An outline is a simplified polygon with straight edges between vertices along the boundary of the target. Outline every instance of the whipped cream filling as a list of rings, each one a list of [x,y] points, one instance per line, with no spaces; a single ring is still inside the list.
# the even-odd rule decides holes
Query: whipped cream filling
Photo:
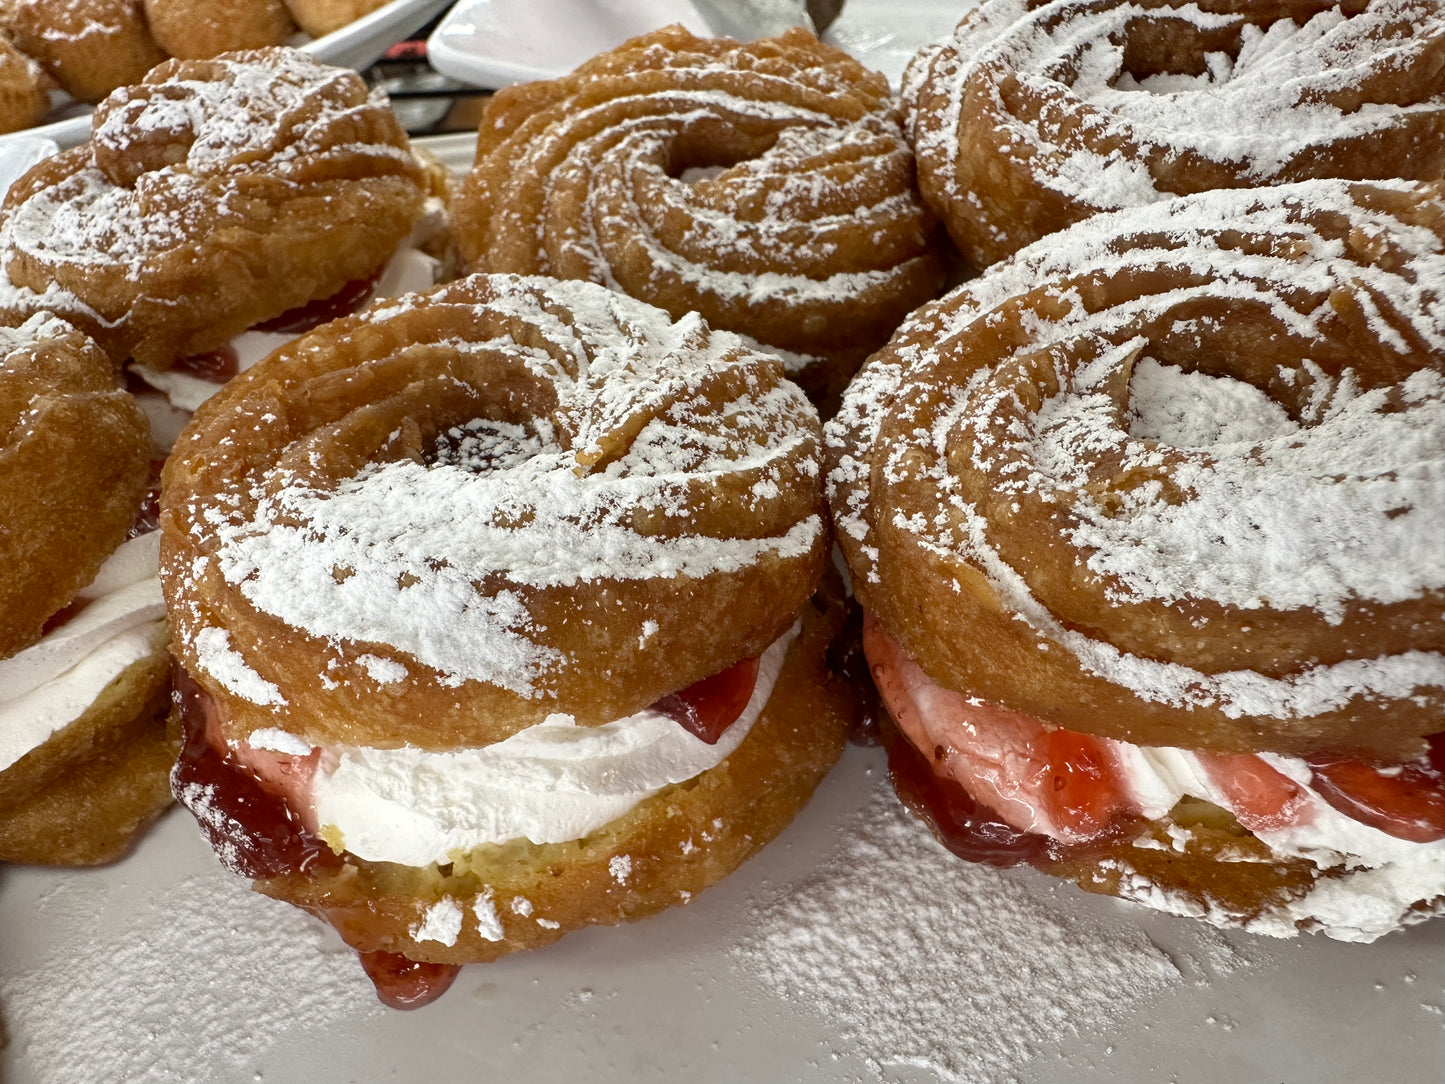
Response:
[[[1258,933],[1289,937],[1296,932],[1296,923],[1304,921],[1339,940],[1369,942],[1395,929],[1414,902],[1445,895],[1445,839],[1423,844],[1398,838],[1340,813],[1311,787],[1312,770],[1305,760],[1261,752],[1260,759],[1300,786],[1305,798],[1289,823],[1275,829],[1255,828],[1250,831],[1279,856],[1304,858],[1322,869],[1344,868],[1353,871],[1347,880],[1319,880],[1306,895],[1253,921],[1249,928]],[[1144,817],[1160,818],[1185,795],[1207,800],[1238,815],[1240,811],[1192,752],[1183,749],[1142,747],[1115,742],[1116,763]],[[1179,907],[1151,896],[1151,905],[1177,912]],[[1182,832],[1174,842],[1181,851],[1186,841]]]
[[[164,649],[167,639],[165,610],[158,574],[159,532],[151,531],[123,543],[102,566],[93,582],[76,595],[79,611],[28,648],[0,662],[0,772],[8,768],[82,715],[109,683],[131,665]]]
[[[545,844],[581,839],[624,814],[665,787],[695,777],[724,761],[745,739],[771,695],[789,646],[800,630],[797,624],[763,653],[755,686],[743,713],[711,746],[667,716],[649,709],[597,727],[579,727],[570,715],[557,714],[492,746],[445,752],[337,746],[323,749],[309,794],[295,796],[303,816],[328,842],[363,859],[417,866],[446,862],[481,845],[522,839]],[[313,747],[287,731],[271,728],[251,733],[251,748],[289,755],[306,755]]]

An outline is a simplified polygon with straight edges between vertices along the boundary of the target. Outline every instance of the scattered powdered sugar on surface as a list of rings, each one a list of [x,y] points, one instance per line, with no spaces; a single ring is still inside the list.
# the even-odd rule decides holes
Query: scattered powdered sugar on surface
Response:
[[[25,1036],[25,1060],[37,1081],[81,1081],[165,1084],[243,1078],[243,1070],[292,1033],[325,1034],[329,1026],[366,1013],[378,1017],[384,1013],[350,952],[322,952],[323,927],[303,912],[253,893],[243,879],[217,875],[192,877],[160,896],[113,937],[87,937],[84,944],[62,945],[35,968],[0,976],[0,996],[11,1036]]]
[[[961,861],[941,848],[883,784],[837,830],[842,843],[809,880],[758,903],[748,935],[732,950],[735,958],[779,996],[811,1007],[845,1042],[862,1050],[876,1071],[906,1067],[929,1069],[946,1081],[1007,1080],[1035,1056],[1071,1036],[1095,1029],[1194,977],[1185,972],[1227,973],[1243,963],[1218,933],[1200,929],[1197,959],[1176,962],[1140,928],[1124,923],[1105,925],[1052,902],[1052,882]]]

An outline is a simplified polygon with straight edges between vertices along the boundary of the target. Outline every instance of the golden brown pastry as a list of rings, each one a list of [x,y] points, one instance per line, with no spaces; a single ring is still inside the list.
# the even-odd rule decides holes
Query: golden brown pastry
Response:
[[[916,196],[911,159],[885,79],[801,30],[750,44],[695,37],[676,25],[632,40],[558,80],[506,88],[490,100],[482,119],[476,160],[457,207],[459,243],[472,269],[592,280],[681,315],[696,310],[714,327],[736,331],[783,353],[790,371],[819,402],[831,403],[866,354],[881,344],[906,313],[941,290],[944,272],[933,219]]]
[[[84,102],[97,102],[118,87],[139,81],[149,70],[166,58],[149,29],[141,0],[12,0],[7,25],[19,48],[40,63],[70,95]]]
[[[0,132],[10,132],[33,126],[39,122],[49,108],[49,95],[43,84],[44,74],[35,62],[16,49],[8,37],[0,32]]]
[[[389,0],[283,0],[295,22],[311,37],[319,37],[333,32],[385,5]]]
[[[187,749],[173,782],[225,861],[266,892],[317,912],[362,953],[384,999],[400,1005],[435,997],[460,965],[548,942],[581,925],[616,923],[686,901],[783,829],[842,750],[850,698],[827,674],[821,655],[841,616],[841,590],[809,603],[827,562],[816,413],[774,359],[690,316],[680,319],[591,283],[479,275],[320,327],[236,378],[199,410],[165,469],[163,572],[183,681]]]
[[[1438,179],[1445,175],[1445,10],[1437,0],[1374,0],[1368,3],[1292,0],[1270,3],[1236,0],[1129,2],[1122,0],[988,0],[965,17],[951,38],[922,50],[905,75],[903,93],[924,196],[971,264],[980,268],[1088,215],[1214,188],[1239,188],[1325,177]]]
[[[898,733],[900,790],[966,855],[992,862],[1028,860],[1099,890],[1277,935],[1317,927],[1341,939],[1370,940],[1445,903],[1445,551],[1439,544],[1445,483],[1445,327],[1437,287],[1445,278],[1445,203],[1440,186],[1318,181],[1248,192],[1218,191],[1093,218],[1036,244],[914,316],[860,374],[829,430],[830,496],[837,535],[869,619],[864,646]]]
[[[225,54],[212,60],[168,61],[138,85],[118,90],[95,109],[92,140],[39,164],[12,185],[0,214],[0,262],[9,286],[0,285],[0,309],[16,318],[41,309],[59,311],[90,333],[113,356],[160,370],[215,349],[252,326],[376,277],[421,217],[432,183],[382,94],[373,95],[356,73],[325,65],[294,49],[278,48]]]
[[[156,568],[158,536],[144,533],[143,501],[150,483],[151,443],[146,419],[132,397],[118,386],[112,362],[84,335],[51,316],[37,315],[18,328],[0,328],[0,603],[0,861],[82,866],[109,860],[121,854],[135,832],[169,804],[167,776],[178,745],[166,728],[169,696],[165,625]]]
[[[160,46],[174,58],[210,58],[224,52],[281,45],[296,31],[296,26],[282,0],[227,0],[223,3],[198,2],[194,0],[144,0],[144,10],[150,29]]]

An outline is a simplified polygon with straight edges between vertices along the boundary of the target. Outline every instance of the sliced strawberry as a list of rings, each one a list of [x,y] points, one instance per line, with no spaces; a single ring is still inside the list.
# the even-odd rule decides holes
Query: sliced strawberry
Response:
[[[741,714],[751,698],[759,671],[759,658],[743,659],[720,673],[703,679],[678,692],[667,695],[654,703],[653,709],[669,716],[707,744],[714,744]]]
[[[357,953],[363,968],[375,986],[379,999],[389,1007],[404,1010],[422,1007],[437,999],[451,986],[460,970],[459,965],[420,962],[412,960],[400,954],[383,951]]]
[[[1428,760],[1403,765],[1377,766],[1353,760],[1325,755],[1310,758],[1313,787],[1329,804],[1347,816],[1395,837],[1413,842],[1426,843],[1445,839],[1445,754],[1445,734],[1431,736],[1431,752]]]
[[[1135,812],[1105,741],[1080,733],[1048,729],[1034,717],[977,701],[934,683],[869,616],[864,625],[864,644],[879,693],[902,733],[930,760],[937,775],[955,780],[976,800],[1017,830],[1044,832],[1068,844],[1083,843],[1106,834],[1119,816]]]
[[[1225,793],[1231,810],[1242,825],[1251,831],[1274,831],[1299,823],[1310,800],[1307,791],[1257,756],[1250,754],[1218,754],[1200,750],[1195,753],[1196,758],[1214,783]]]

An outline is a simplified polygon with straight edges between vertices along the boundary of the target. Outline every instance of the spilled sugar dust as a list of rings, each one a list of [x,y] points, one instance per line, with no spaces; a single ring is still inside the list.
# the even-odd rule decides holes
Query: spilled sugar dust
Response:
[[[1246,966],[1218,932],[1203,926],[1189,932],[1189,949],[1167,953],[1131,922],[1102,922],[1086,913],[1096,901],[1028,870],[1004,871],[963,862],[945,851],[893,795],[879,768],[871,797],[839,827],[839,847],[807,881],[757,901],[751,933],[732,949],[737,962],[776,996],[810,1008],[838,1034],[839,1048],[860,1051],[873,1072],[886,1079],[996,1082],[1014,1080],[1030,1061],[1073,1036],[1097,1030],[1172,988]]]
[[[324,1036],[329,1025],[366,1013],[385,1014],[349,951],[324,951],[324,928],[302,912],[253,893],[244,879],[227,876],[198,876],[176,884],[116,935],[87,937],[87,943],[60,946],[34,968],[0,976],[0,998],[10,1041],[24,1043],[24,1060],[39,1082],[125,1082],[129,1084],[189,1084],[193,1081],[254,1079],[251,1066],[297,1029]],[[224,955],[219,955],[218,926],[240,935],[224,937]]]

